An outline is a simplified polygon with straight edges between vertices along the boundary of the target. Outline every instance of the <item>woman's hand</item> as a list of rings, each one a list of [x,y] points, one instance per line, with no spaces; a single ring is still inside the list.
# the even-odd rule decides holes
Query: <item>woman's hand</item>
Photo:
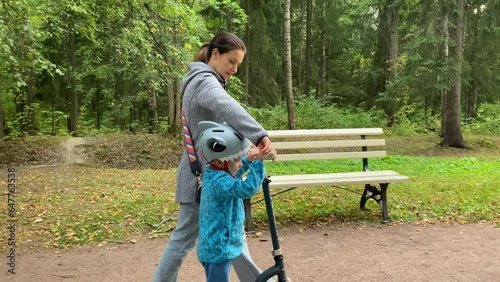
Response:
[[[267,154],[269,153],[273,153],[274,155],[273,162],[275,162],[277,158],[277,154],[276,150],[272,147],[272,143],[270,139],[267,137],[265,137],[261,139],[257,147],[259,147],[258,148],[262,154],[262,157]]]

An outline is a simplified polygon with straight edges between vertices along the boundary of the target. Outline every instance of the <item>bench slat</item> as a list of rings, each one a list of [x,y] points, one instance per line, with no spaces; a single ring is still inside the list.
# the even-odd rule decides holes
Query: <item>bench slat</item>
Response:
[[[382,157],[386,157],[386,151],[367,151],[365,152],[345,152],[323,153],[318,153],[296,154],[285,154],[281,155],[278,153],[277,161],[283,161],[306,160],[314,160],[335,159],[358,158]]]
[[[343,176],[337,173],[331,174],[323,174],[321,178],[312,178],[305,174],[302,180],[299,175],[294,175],[293,179],[286,176],[271,176],[270,188],[275,188],[309,187],[320,186],[344,185],[365,184],[393,183],[410,181],[408,177],[395,172],[389,173],[385,172],[383,173],[379,172],[364,172],[365,175],[361,175],[357,172],[352,175],[354,176],[349,176],[349,173],[342,173]]]
[[[360,135],[379,135],[383,134],[383,128],[353,128],[351,129],[320,129],[298,130],[273,130],[267,131],[269,138],[294,137],[300,137],[323,136],[337,136]]]
[[[338,148],[343,147],[351,147],[374,146],[385,146],[386,144],[384,139],[367,139],[363,140],[346,140],[324,141],[307,141],[299,142],[301,141],[293,142],[273,142],[273,148],[277,150],[282,149],[292,149],[315,148],[327,148],[334,147]]]
[[[343,178],[347,177],[354,178],[362,177],[381,176],[392,176],[400,174],[394,171],[386,170],[384,171],[369,171],[349,172],[333,173],[319,174],[285,175],[274,175],[276,176],[271,175],[270,180],[273,181],[301,180],[304,179],[322,179]]]

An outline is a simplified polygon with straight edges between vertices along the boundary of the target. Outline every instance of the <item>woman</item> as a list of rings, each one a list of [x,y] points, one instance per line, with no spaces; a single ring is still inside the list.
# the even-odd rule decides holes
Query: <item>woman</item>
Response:
[[[275,152],[264,128],[234,99],[225,92],[226,83],[230,76],[236,73],[245,56],[246,48],[242,40],[232,33],[222,33],[215,36],[210,43],[202,46],[194,60],[189,66],[187,75],[182,79],[183,99],[182,104],[185,116],[191,133],[191,138],[196,146],[200,132],[197,124],[202,121],[226,122],[257,146],[263,155],[272,152],[276,156]],[[170,238],[158,265],[153,280],[155,282],[176,281],[179,269],[187,254],[194,248],[199,233],[199,205],[196,201],[196,179],[190,168],[185,148],[177,172],[176,202],[180,203],[177,225]],[[254,281],[261,272],[251,259],[245,239],[242,254],[233,260],[233,266],[241,282]]]

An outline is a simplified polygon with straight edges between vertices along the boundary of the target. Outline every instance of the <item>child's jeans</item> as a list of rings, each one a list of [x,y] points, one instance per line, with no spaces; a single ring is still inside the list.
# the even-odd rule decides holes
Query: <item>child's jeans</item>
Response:
[[[199,225],[199,204],[180,204],[177,226],[174,230],[159,262],[154,276],[152,282],[173,282],[177,281],[177,276],[182,263],[189,252],[194,249],[198,237]],[[256,266],[251,257],[248,248],[245,235],[242,235],[245,237],[242,252],[243,253],[232,261],[233,266],[238,277],[241,282],[254,282],[262,271]]]
[[[229,282],[229,275],[232,263],[232,261],[226,261],[228,262],[218,263],[211,263],[201,262],[201,263],[205,269],[206,276],[207,282]]]

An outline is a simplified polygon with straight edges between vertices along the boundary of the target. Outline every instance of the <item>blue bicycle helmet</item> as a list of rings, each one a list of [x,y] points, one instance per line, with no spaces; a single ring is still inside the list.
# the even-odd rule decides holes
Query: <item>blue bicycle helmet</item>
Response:
[[[202,132],[198,140],[198,144],[200,155],[208,162],[215,160],[228,161],[232,161],[237,159],[246,155],[250,149],[251,141],[244,137],[232,127],[225,123],[218,123],[210,121],[202,121],[198,123],[199,130]]]

